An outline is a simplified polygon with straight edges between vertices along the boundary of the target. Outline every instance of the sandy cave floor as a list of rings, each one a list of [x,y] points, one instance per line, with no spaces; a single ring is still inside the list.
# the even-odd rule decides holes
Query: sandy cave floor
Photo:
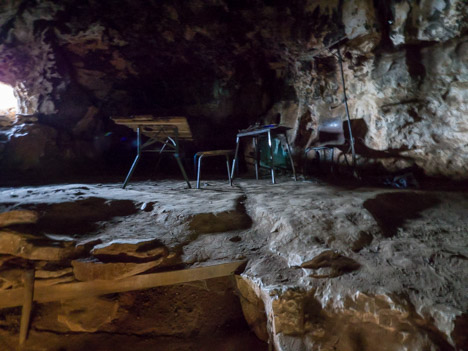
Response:
[[[22,209],[36,210],[41,214],[36,231],[53,241],[70,241],[96,249],[116,242],[133,244],[157,239],[162,245],[167,246],[173,266],[197,266],[244,259],[249,260],[244,276],[271,294],[291,289],[313,289],[320,303],[344,306],[343,298],[357,294],[391,296],[404,295],[421,318],[430,318],[436,328],[460,342],[463,333],[457,332],[456,319],[468,312],[468,193],[386,189],[329,185],[318,181],[294,181],[281,177],[275,186],[266,180],[237,179],[233,188],[223,181],[204,181],[202,189],[186,189],[184,182],[171,180],[131,182],[125,190],[117,183],[89,184],[62,184],[28,187],[0,188],[0,212]],[[300,266],[318,257],[325,259],[325,264],[315,262],[305,268]]]

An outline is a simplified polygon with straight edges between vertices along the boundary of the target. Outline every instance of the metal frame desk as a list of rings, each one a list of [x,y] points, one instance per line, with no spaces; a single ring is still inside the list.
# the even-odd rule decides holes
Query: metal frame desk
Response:
[[[160,156],[163,152],[172,153],[176,160],[183,176],[189,188],[191,188],[191,186],[179,155],[179,139],[193,140],[189,125],[185,117],[154,117],[151,115],[143,115],[141,116],[135,116],[131,118],[125,118],[113,117],[112,120],[117,124],[123,125],[132,129],[137,132],[137,154],[124,182],[122,188],[125,188],[131,177],[141,156],[141,152],[159,152]],[[149,138],[146,142],[142,144],[141,137],[142,134]],[[146,149],[159,143],[162,144],[161,148]]]
[[[231,186],[233,181],[236,165],[238,159],[239,143],[241,138],[246,137],[252,137],[255,151],[255,163],[256,179],[259,180],[259,159],[258,138],[267,135],[270,153],[269,157],[272,182],[275,185],[274,159],[272,143],[272,136],[279,135],[283,135],[287,145],[289,157],[294,177],[297,182],[297,179],[294,164],[291,153],[291,149],[288,140],[286,132],[292,128],[280,125],[270,125],[257,128],[242,130],[237,134],[236,141],[236,147],[231,176]]]

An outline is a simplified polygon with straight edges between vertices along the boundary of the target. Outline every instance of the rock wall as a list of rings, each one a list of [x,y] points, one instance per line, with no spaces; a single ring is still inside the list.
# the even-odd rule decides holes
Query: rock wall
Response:
[[[87,158],[96,159],[105,156],[103,151],[116,152],[121,145],[108,138],[110,132],[123,135],[109,120],[108,116],[147,113],[159,115],[182,114],[188,116],[201,147],[231,147],[236,130],[258,121],[266,123],[279,121],[294,128],[291,134],[296,160],[300,164],[306,143],[315,136],[318,122],[330,116],[343,116],[341,86],[336,58],[322,47],[346,37],[341,46],[359,164],[363,166],[377,164],[391,170],[419,166],[427,175],[466,178],[467,126],[465,122],[468,66],[468,7],[465,0],[438,1],[434,0],[379,1],[375,0],[330,1],[304,0],[296,2],[211,0],[207,1],[161,1],[142,4],[121,0],[118,7],[110,0],[67,1],[9,0],[0,5],[0,58],[0,80],[15,87],[19,102],[19,114],[36,116],[35,124],[46,125],[56,130],[57,135],[48,137],[48,143],[56,147],[41,150],[34,162],[21,161],[25,156],[14,144],[25,144],[24,148],[33,148],[34,142],[10,142],[31,138],[17,131],[19,125],[30,121],[18,115],[15,128],[2,132],[0,149],[3,168],[30,170],[38,167],[46,160]]]
[[[464,1],[445,2],[441,1],[392,1],[388,2],[356,1],[346,1],[341,10],[342,34],[348,38],[347,43],[341,46],[348,100],[358,156],[358,162],[361,166],[378,163],[391,171],[408,167],[420,167],[427,175],[466,178],[466,144],[467,130],[464,116],[466,112],[466,85],[468,62],[466,54],[468,6]],[[318,125],[323,119],[333,117],[345,117],[338,61],[329,51],[322,52],[312,51],[302,53],[295,61],[296,71],[291,71],[289,80],[296,90],[298,99],[289,102],[296,105],[295,111],[285,111],[284,121],[296,127],[296,147],[304,146],[310,134],[315,135]]]

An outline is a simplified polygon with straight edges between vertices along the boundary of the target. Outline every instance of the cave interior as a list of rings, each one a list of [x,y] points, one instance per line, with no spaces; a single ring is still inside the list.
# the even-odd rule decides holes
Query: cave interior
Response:
[[[464,0],[148,0],[7,0],[0,2],[0,350],[109,350],[336,350],[351,351],[384,350],[468,350],[468,3]],[[134,121],[174,120],[182,117],[190,130],[188,137],[180,125],[175,155],[143,152],[129,182],[122,186],[139,149]],[[195,153],[228,149],[227,167],[233,183],[228,182],[225,157],[203,157],[202,181],[197,189]],[[284,135],[237,138],[239,132],[283,128]],[[141,127],[143,145],[152,140],[147,127]],[[235,170],[231,158],[239,146]],[[259,164],[259,180],[255,175],[256,158]]]

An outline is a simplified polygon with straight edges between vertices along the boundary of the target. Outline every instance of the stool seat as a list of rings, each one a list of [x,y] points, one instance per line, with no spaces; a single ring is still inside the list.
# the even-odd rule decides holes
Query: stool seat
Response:
[[[198,152],[197,151],[196,156],[202,156],[206,157],[213,156],[228,155],[232,155],[234,152],[234,150],[213,150],[209,151],[204,151]]]
[[[195,168],[197,171],[197,189],[200,189],[200,184],[201,164],[202,158],[207,157],[220,156],[224,156],[226,157],[226,161],[228,174],[228,180],[231,185],[231,177],[230,162],[229,157],[234,154],[234,150],[228,149],[230,150],[217,150],[203,151],[197,152],[194,156],[194,164]],[[197,160],[197,156],[198,158],[198,163]]]

